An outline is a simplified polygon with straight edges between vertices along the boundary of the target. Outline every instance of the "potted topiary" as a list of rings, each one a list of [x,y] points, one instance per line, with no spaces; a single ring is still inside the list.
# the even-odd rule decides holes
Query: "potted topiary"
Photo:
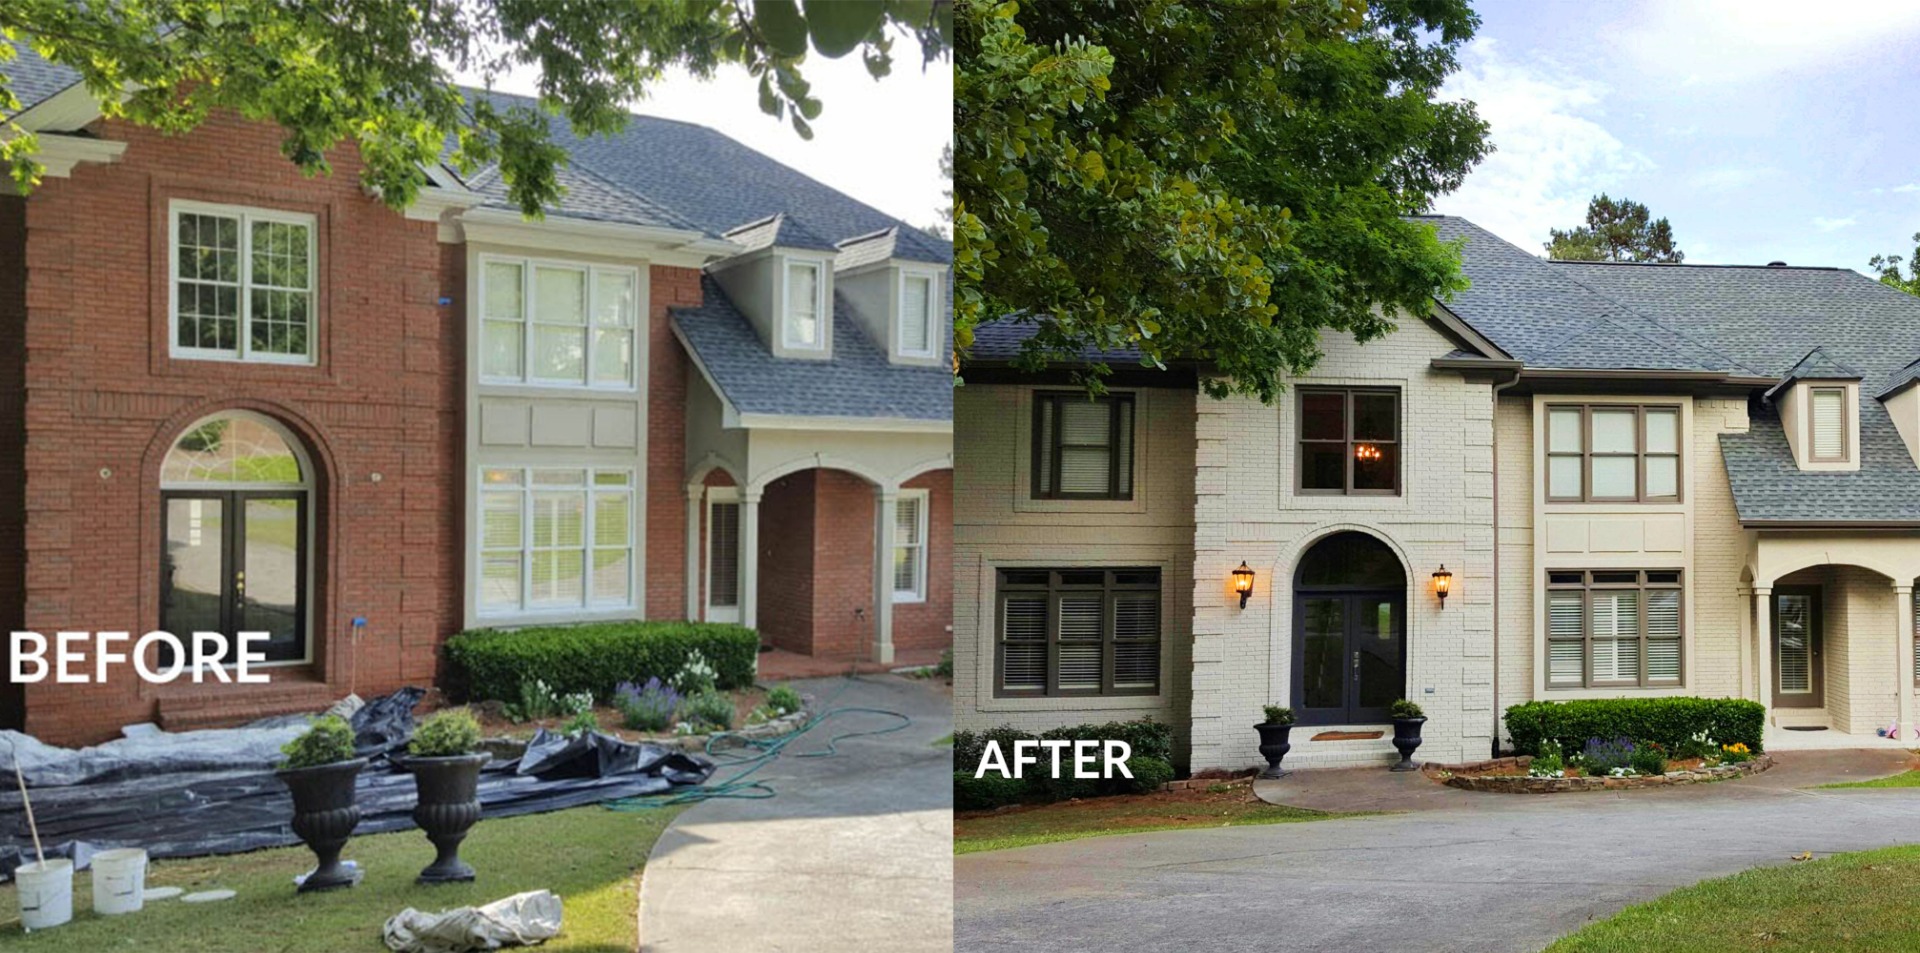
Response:
[[[1289,734],[1296,717],[1289,706],[1264,705],[1265,720],[1255,726],[1260,738],[1258,749],[1263,758],[1268,762],[1268,766],[1259,776],[1264,779],[1279,779],[1288,774],[1280,768],[1280,762],[1290,750]]]
[[[287,759],[276,775],[289,788],[293,801],[292,829],[315,854],[318,866],[300,882],[299,893],[351,886],[360,880],[360,872],[343,866],[338,857],[361,817],[355,795],[355,781],[367,762],[355,756],[353,731],[345,720],[332,715],[315,718],[307,731],[281,748]]]
[[[481,727],[473,714],[465,708],[445,709],[427,718],[416,731],[409,745],[410,756],[398,761],[401,767],[415,775],[418,798],[412,817],[439,851],[434,862],[418,874],[417,883],[471,882],[476,877],[473,868],[458,857],[458,847],[482,814],[476,791],[480,770],[492,755],[477,751],[481,740]]]
[[[1392,766],[1392,771],[1408,771],[1417,769],[1418,765],[1412,759],[1412,753],[1422,744],[1421,729],[1427,719],[1419,705],[1405,699],[1394,701],[1389,710],[1394,726],[1393,746],[1401,753],[1401,760]]]

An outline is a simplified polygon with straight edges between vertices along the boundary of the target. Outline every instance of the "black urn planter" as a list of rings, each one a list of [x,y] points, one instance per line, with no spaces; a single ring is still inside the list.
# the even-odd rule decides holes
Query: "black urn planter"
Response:
[[[1401,753],[1401,760],[1392,766],[1392,771],[1408,771],[1415,770],[1419,767],[1412,759],[1413,752],[1422,744],[1421,728],[1428,719],[1424,716],[1410,718],[1393,718],[1394,727],[1393,746]]]
[[[1277,779],[1287,776],[1288,772],[1282,770],[1280,766],[1281,761],[1291,748],[1289,737],[1293,724],[1281,724],[1261,723],[1254,726],[1259,734],[1260,742],[1258,750],[1269,765],[1258,776],[1263,779]]]
[[[292,829],[316,856],[317,866],[298,887],[298,892],[311,892],[351,886],[359,881],[361,873],[342,867],[339,854],[362,817],[355,797],[355,781],[367,762],[363,757],[350,760],[305,768],[280,770],[275,773],[289,789],[293,800]]]
[[[415,776],[418,798],[411,816],[437,849],[436,859],[418,875],[417,882],[424,884],[474,881],[476,871],[458,857],[458,848],[474,824],[480,819],[482,811],[477,795],[477,784],[481,769],[492,757],[487,753],[438,757],[410,757],[401,761],[401,766]]]

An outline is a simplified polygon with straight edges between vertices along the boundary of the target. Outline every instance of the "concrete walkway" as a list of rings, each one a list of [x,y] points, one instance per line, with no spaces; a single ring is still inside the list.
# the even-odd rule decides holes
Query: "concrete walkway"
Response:
[[[1678,887],[1812,851],[1816,856],[1920,840],[1920,789],[1812,791],[1800,785],[1889,774],[1904,767],[1902,752],[1783,752],[1775,769],[1749,779],[1660,790],[1528,796],[1463,792],[1381,769],[1298,773],[1276,784],[1296,789],[1276,795],[1287,803],[1326,807],[1346,793],[1346,809],[1403,810],[1402,814],[1329,821],[1105,837],[955,857],[955,951],[1185,950],[1449,953],[1534,951],[1589,922]]]
[[[951,732],[951,697],[942,684],[883,675],[796,681],[795,687],[826,708],[859,707],[897,711],[913,719],[911,727],[888,735],[842,741],[839,757],[801,758],[794,755],[819,749],[836,733],[894,725],[895,719],[857,712],[835,717],[794,742],[783,757],[751,776],[774,786],[778,796],[765,800],[717,799],[683,812],[657,842],[642,878],[638,930],[643,953],[811,953],[817,951],[932,953],[952,950],[951,747],[932,744]],[[714,780],[724,782],[736,772],[723,767]]]

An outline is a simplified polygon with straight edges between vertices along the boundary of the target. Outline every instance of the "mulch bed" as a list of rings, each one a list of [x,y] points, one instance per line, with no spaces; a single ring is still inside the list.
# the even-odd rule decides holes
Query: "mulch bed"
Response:
[[[1440,783],[1466,790],[1506,793],[1558,793],[1574,791],[1616,790],[1711,782],[1750,775],[1770,768],[1774,763],[1770,757],[1762,755],[1746,762],[1707,767],[1698,759],[1670,762],[1668,773],[1658,776],[1610,777],[1569,776],[1553,777],[1534,777],[1528,774],[1533,759],[1529,755],[1455,765],[1429,763],[1422,766],[1423,774]]]

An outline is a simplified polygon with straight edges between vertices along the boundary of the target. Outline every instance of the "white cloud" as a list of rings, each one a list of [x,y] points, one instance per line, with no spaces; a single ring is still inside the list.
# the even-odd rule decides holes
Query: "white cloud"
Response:
[[[1895,193],[1909,193],[1920,192],[1920,183],[1908,183],[1893,188],[1891,191]]]
[[[1817,230],[1823,233],[1830,233],[1859,224],[1856,215],[1851,215],[1845,218],[1838,218],[1816,217],[1812,219],[1812,223]]]
[[[1689,177],[1689,183],[1694,189],[1707,192],[1722,193],[1739,191],[1781,174],[1781,170],[1771,167],[1752,167],[1724,166],[1702,170]]]
[[[1815,12],[1797,0],[1692,0],[1677,2],[1649,0],[1622,11],[1618,23],[1600,32],[1636,74],[1663,77],[1684,86],[1741,81],[1851,60],[1874,48],[1895,48],[1920,33],[1920,5],[1907,0],[1831,0]]]
[[[1491,38],[1474,40],[1463,52],[1462,69],[1447,82],[1442,97],[1475,101],[1480,116],[1489,123],[1496,152],[1473,171],[1458,191],[1435,202],[1438,211],[1465,216],[1505,239],[1531,251],[1538,251],[1553,227],[1567,228],[1584,220],[1587,203],[1594,194],[1617,187],[1624,179],[1654,167],[1650,159],[1627,146],[1600,123],[1607,88],[1580,78],[1548,60],[1520,62],[1509,59]]]

